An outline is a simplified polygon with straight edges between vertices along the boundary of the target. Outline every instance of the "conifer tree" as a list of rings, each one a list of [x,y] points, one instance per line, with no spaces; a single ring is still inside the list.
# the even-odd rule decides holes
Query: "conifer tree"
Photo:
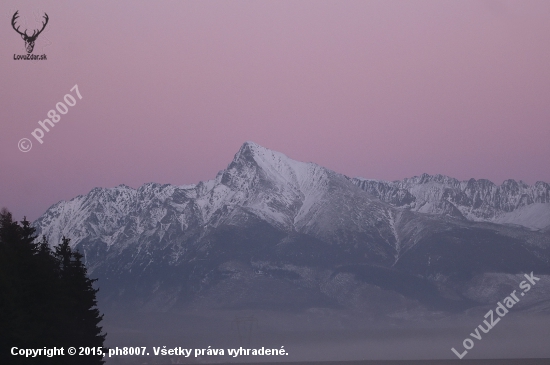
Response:
[[[98,290],[93,287],[95,280],[89,279],[80,253],[71,249],[69,240],[64,237],[53,253],[46,238],[36,244],[35,228],[24,218],[21,224],[13,220],[12,215],[6,210],[1,210],[0,218],[0,364],[103,364],[102,356],[79,356],[75,358],[69,355],[51,358],[43,357],[32,359],[9,354],[11,347],[16,346],[20,348],[84,347],[102,347],[106,336],[99,325],[102,316],[97,308],[96,294]]]
[[[34,230],[27,225],[23,227],[13,220],[12,214],[3,209],[0,213],[0,263],[1,278],[0,299],[0,314],[2,326],[2,351],[9,351],[10,346],[27,347],[31,348],[38,345],[44,329],[42,317],[40,311],[39,297],[35,291],[40,281],[39,273],[35,271],[36,260],[34,256],[36,246],[32,243]],[[10,363],[24,363],[19,359],[10,359]]]
[[[61,287],[63,291],[62,296],[65,299],[61,306],[66,310],[64,321],[66,333],[70,335],[63,340],[69,346],[102,347],[105,339],[105,334],[102,334],[102,329],[99,325],[103,317],[97,308],[96,294],[99,289],[94,289],[93,284],[98,279],[89,279],[87,275],[87,270],[82,261],[83,256],[77,251],[73,251],[70,246],[70,239],[63,237],[61,244],[55,247],[55,256],[58,261],[59,273],[62,284]],[[101,356],[90,356],[79,363],[82,364],[96,364],[101,360]]]

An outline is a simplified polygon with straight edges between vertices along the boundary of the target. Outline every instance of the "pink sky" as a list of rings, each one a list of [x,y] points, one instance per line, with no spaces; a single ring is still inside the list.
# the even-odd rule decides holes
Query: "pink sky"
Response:
[[[466,1],[299,1],[16,1],[4,0],[0,5],[0,88],[0,205],[12,210],[16,218],[37,219],[51,204],[85,194],[94,187],[112,187],[123,183],[136,188],[146,182],[185,184],[213,178],[219,170],[225,168],[244,141],[251,140],[301,161],[311,161],[350,176],[392,180],[426,173],[441,173],[461,179],[487,178],[499,184],[509,178],[533,183],[539,180],[550,182],[550,1]],[[32,14],[40,9],[49,14],[49,24],[37,40],[34,54],[47,54],[48,61],[14,61],[13,54],[24,54],[23,41],[9,23],[15,10],[20,10],[22,26],[32,29],[40,25]],[[41,146],[30,134],[76,83],[83,97],[45,136]],[[32,150],[24,154],[16,148],[21,137],[33,140]]]

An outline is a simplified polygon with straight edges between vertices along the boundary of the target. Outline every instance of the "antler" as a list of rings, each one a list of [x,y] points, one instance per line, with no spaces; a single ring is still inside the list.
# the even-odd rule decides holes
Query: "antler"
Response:
[[[30,37],[36,37],[43,31],[46,26],[48,22],[49,18],[47,14],[48,13],[44,13],[45,22],[43,22],[43,26],[41,30],[37,32],[36,30],[33,31],[33,35]]]
[[[12,18],[12,25],[13,29],[21,35],[23,36],[27,36],[26,31],[23,33],[19,31],[19,25],[16,29],[15,25],[16,19],[19,18],[18,13],[18,11],[16,11]]]
[[[19,25],[16,29],[15,23],[18,18],[19,18],[18,11],[16,11],[12,18],[12,26],[16,32],[25,37],[31,39],[35,39],[45,28],[49,20],[47,13],[44,13],[45,22],[43,22],[43,26],[41,30],[37,31],[38,30],[34,30],[32,35],[30,36],[27,35],[27,30],[23,33],[19,31]]]

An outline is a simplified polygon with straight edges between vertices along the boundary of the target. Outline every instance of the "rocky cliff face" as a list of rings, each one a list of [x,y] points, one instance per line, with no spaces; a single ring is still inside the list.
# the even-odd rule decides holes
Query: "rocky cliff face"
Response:
[[[392,227],[397,210],[364,192],[349,182],[349,178],[314,164],[294,161],[280,153],[269,150],[248,141],[243,145],[227,168],[219,172],[215,179],[190,186],[147,184],[136,190],[123,185],[110,189],[95,188],[87,196],[80,196],[68,202],[61,202],[53,206],[35,222],[41,234],[45,234],[53,242],[59,242],[62,236],[71,237],[74,245],[84,241],[99,241],[109,249],[120,250],[132,244],[149,246],[154,241],[161,245],[169,245],[175,242],[197,242],[221,226],[242,226],[251,218],[260,221],[288,234],[306,234],[321,239],[343,244],[364,235],[372,236],[372,241],[395,246],[396,238]],[[340,230],[348,232],[350,236],[345,239],[335,233]]]
[[[550,226],[550,184],[538,181],[533,187],[521,181],[507,180],[499,186],[486,179],[462,181],[442,175],[433,175],[423,174],[423,175],[398,181],[391,182],[358,178],[351,180],[364,190],[395,207],[426,213],[441,215],[447,215],[474,221],[482,221],[503,224],[514,224],[523,226],[533,229],[544,229]]]
[[[513,275],[529,271],[550,275],[550,236],[543,231],[534,232],[524,228],[483,222],[509,222],[529,227],[544,226],[544,216],[537,225],[527,218],[534,207],[548,207],[548,184],[538,183],[533,187],[509,181],[498,187],[486,180],[462,182],[447,177],[426,175],[396,182],[352,179],[312,163],[298,162],[248,141],[242,146],[226,169],[219,172],[215,179],[188,186],[146,184],[136,190],[123,185],[113,188],[95,188],[89,194],[55,204],[33,224],[55,245],[64,236],[71,238],[73,245],[83,252],[91,275],[99,278],[101,301],[117,306],[129,305],[157,310],[200,303],[202,307],[294,309],[317,307],[343,307],[374,314],[395,313],[415,306],[424,310],[462,310],[488,301],[487,291],[470,289],[485,285],[479,278],[486,274]]]

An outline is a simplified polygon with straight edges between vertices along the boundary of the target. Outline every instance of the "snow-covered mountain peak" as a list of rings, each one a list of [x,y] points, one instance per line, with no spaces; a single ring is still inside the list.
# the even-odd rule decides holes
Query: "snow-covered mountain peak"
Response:
[[[486,179],[471,179],[462,181],[443,175],[436,175],[422,174],[422,175],[391,182],[358,178],[353,180],[355,184],[380,199],[397,207],[425,213],[449,215],[454,217],[476,221],[487,221],[497,223],[519,224],[532,229],[543,229],[550,224],[550,185],[544,182],[539,182],[531,186],[522,181],[507,179],[500,186]]]
[[[64,235],[74,238],[75,243],[84,239],[100,240],[109,246],[117,240],[120,234],[126,237],[142,236],[147,237],[154,232],[162,238],[167,227],[177,226],[180,232],[190,232],[189,227],[199,229],[194,233],[200,236],[221,225],[231,225],[253,216],[285,231],[314,230],[319,233],[326,231],[335,223],[332,217],[343,215],[340,211],[348,200],[364,209],[372,202],[372,198],[350,183],[349,178],[315,164],[296,161],[281,153],[267,149],[253,142],[245,142],[226,169],[219,172],[216,178],[193,185],[178,186],[165,184],[147,183],[136,189],[123,185],[112,188],[95,188],[86,195],[53,206],[34,223],[56,243]],[[368,218],[369,212],[357,223],[362,228],[379,218]],[[382,210],[375,215],[385,214]],[[332,212],[332,205],[338,211]]]
[[[249,142],[244,143],[234,158],[233,163],[239,164],[245,162],[255,162],[259,167],[267,172],[275,172],[284,175],[297,175],[302,170],[307,170],[307,166],[310,164],[293,160],[284,154],[276,151],[271,150],[249,141]]]
[[[249,141],[244,143],[227,169],[222,172],[221,182],[229,186],[242,185],[240,180],[244,177],[250,182],[268,182],[273,185],[277,185],[281,189],[290,189],[305,197],[311,189],[311,179],[319,181],[322,177],[334,173],[313,163],[307,163],[294,160],[282,153],[271,150]]]
[[[111,188],[94,188],[87,194],[54,205],[33,224],[54,243],[59,242],[62,236],[70,237],[75,244],[82,242],[101,242],[107,246],[123,247],[152,240],[162,245],[177,238],[199,240],[220,227],[238,226],[250,221],[261,221],[281,231],[312,235],[322,240],[339,241],[334,232],[347,231],[380,239],[393,249],[397,250],[404,245],[396,226],[402,209],[477,221],[518,224],[537,229],[550,226],[550,185],[540,181],[532,187],[509,179],[499,186],[485,179],[462,181],[446,176],[425,174],[395,182],[361,179],[352,179],[313,163],[296,161],[279,152],[273,151],[252,142],[246,142],[241,147],[230,164],[213,179],[192,185],[176,185],[148,183],[136,189],[123,185]]]
[[[282,303],[287,308],[302,308],[303,304],[298,294],[309,298],[314,289],[336,300],[324,303],[346,303],[348,294],[352,303],[382,295],[389,308],[394,308],[394,299],[409,306],[415,300],[444,303],[456,287],[469,287],[464,283],[447,281],[454,277],[466,277],[463,273],[505,270],[516,273],[524,262],[537,273],[548,266],[548,255],[541,244],[549,241],[545,233],[469,222],[465,219],[550,228],[550,185],[538,182],[533,188],[511,180],[497,186],[487,180],[460,181],[444,175],[423,175],[395,182],[349,178],[313,163],[300,162],[251,142],[245,142],[227,167],[210,180],[182,186],[154,183],[147,183],[136,189],[123,185],[111,188],[94,188],[88,194],[54,204],[34,224],[38,234],[46,236],[52,245],[58,244],[63,236],[71,238],[71,245],[82,252],[90,274],[100,279],[105,298],[130,300],[150,308],[169,307],[181,299],[182,303],[199,298],[217,298],[211,303],[230,303],[232,310],[239,309],[232,303],[248,303],[255,308],[266,308],[265,303]],[[451,282],[440,298],[434,296],[444,282]],[[374,288],[376,292],[360,294],[357,288]],[[451,309],[462,294],[452,294]],[[537,249],[530,254],[525,248],[535,244]],[[387,292],[396,291],[400,295],[388,297]]]

